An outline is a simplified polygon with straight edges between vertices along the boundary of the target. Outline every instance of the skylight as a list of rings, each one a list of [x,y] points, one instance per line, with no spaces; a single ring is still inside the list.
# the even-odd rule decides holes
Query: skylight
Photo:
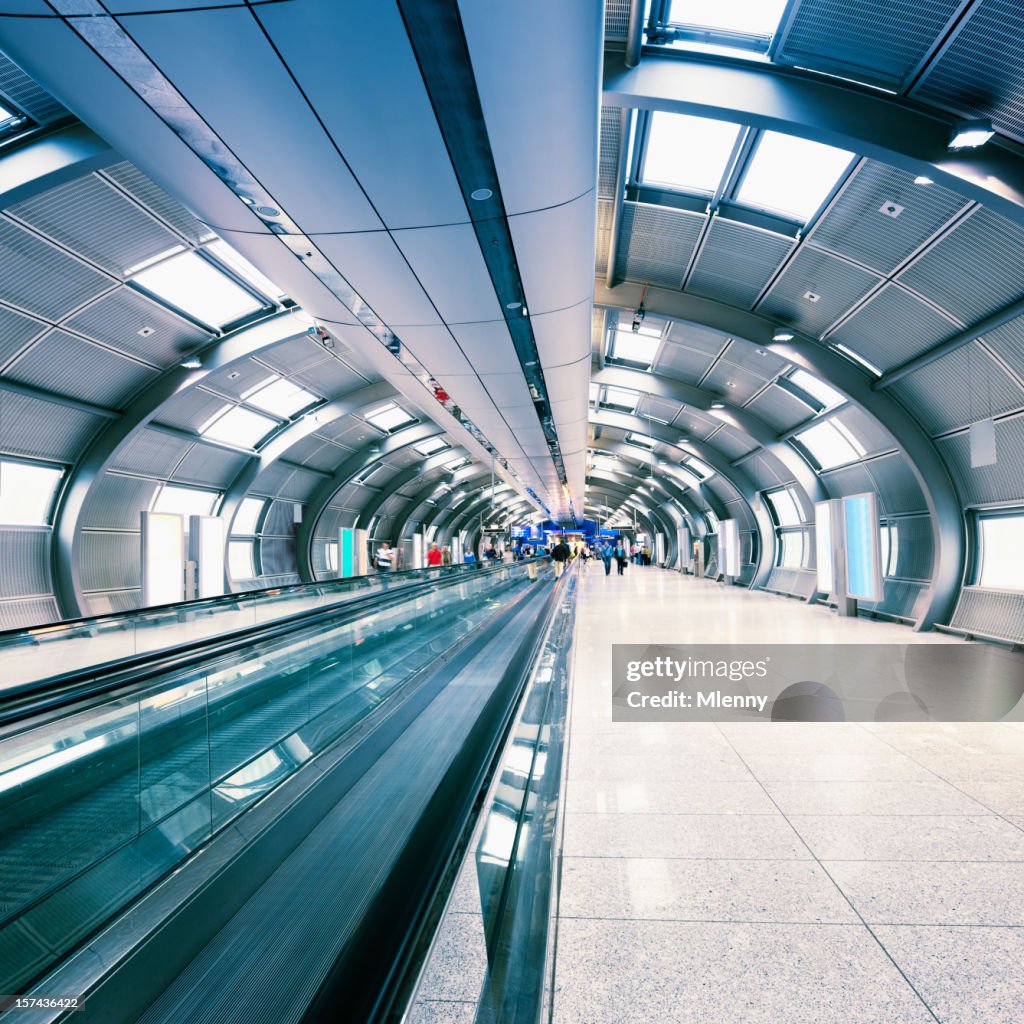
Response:
[[[820,403],[826,410],[843,403],[845,399],[843,395],[815,376],[802,369],[796,369],[789,375],[789,379],[798,387]]]
[[[612,349],[610,354],[613,358],[623,360],[641,365],[645,368],[649,369],[660,346],[661,340],[660,334],[653,336],[643,333],[635,333],[629,330],[615,330],[613,338]]]
[[[0,525],[47,525],[57,487],[63,475],[63,469],[6,460],[0,461]]]
[[[780,526],[790,526],[799,525],[802,521],[800,511],[793,494],[789,489],[783,489],[764,494],[774,513],[776,521]]]
[[[244,393],[242,397],[248,404],[285,419],[319,401],[319,397],[296,384],[277,375],[272,375]]]
[[[700,478],[685,468],[672,469],[672,476],[692,489],[699,489],[701,482]]]
[[[686,466],[703,480],[705,480],[713,476],[715,471],[705,463],[698,459],[691,457],[686,460]]]
[[[199,433],[204,437],[240,447],[252,449],[272,430],[278,426],[277,421],[241,407],[226,405],[216,415],[200,428]]]
[[[629,412],[635,412],[637,404],[640,396],[635,392],[615,387],[607,386],[604,391],[604,405],[618,409],[623,409]]]
[[[712,194],[716,191],[724,174],[740,129],[734,124],[694,116],[657,111],[652,114],[642,178],[646,184],[654,184]]]
[[[8,110],[0,104],[0,123],[4,122],[10,119],[14,116],[12,112]]]
[[[808,450],[823,471],[855,461],[865,454],[865,449],[851,432],[836,419],[828,419],[795,435],[795,439]]]
[[[625,439],[627,442],[650,451],[654,449],[657,443],[656,439],[641,433],[631,432],[627,434]]]
[[[202,516],[210,516],[219,497],[219,492],[209,490],[165,484],[157,496],[152,511],[160,513],[177,513],[185,517],[186,531],[188,517],[193,515]]]
[[[685,0],[672,0],[669,17],[670,23],[725,31],[746,35],[772,36],[777,29],[787,0]]]
[[[763,134],[748,166],[737,196],[741,202],[785,214],[806,222],[817,212],[853,159],[852,153],[793,136],[769,131]]]
[[[218,329],[264,307],[256,298],[195,252],[185,252],[138,272],[132,279],[137,284],[159,298],[203,323]]]
[[[453,472],[469,463],[470,459],[467,457],[459,457],[445,464],[443,468],[449,472]]]
[[[876,376],[883,375],[881,369],[853,350],[842,344],[836,343],[835,348],[851,359],[859,364]]]
[[[390,433],[404,426],[416,422],[415,418],[395,403],[389,403],[367,414],[365,418],[375,426],[384,431]]]
[[[424,456],[429,456],[450,448],[450,446],[447,441],[440,437],[435,437],[429,439],[418,445],[413,446],[415,451]]]
[[[285,292],[268,278],[246,259],[223,240],[218,240],[205,246],[213,255],[261,293],[275,300],[279,300],[285,297]]]
[[[259,519],[265,504],[264,499],[245,498],[240,505],[232,525],[232,534],[252,535],[256,533]]]

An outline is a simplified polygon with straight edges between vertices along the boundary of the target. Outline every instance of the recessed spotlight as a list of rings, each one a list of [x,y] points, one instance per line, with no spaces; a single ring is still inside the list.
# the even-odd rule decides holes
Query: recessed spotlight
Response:
[[[918,185],[929,185],[934,183],[932,179],[924,175],[920,175],[914,178],[914,183]]]
[[[202,368],[202,363],[200,359],[195,356],[185,358],[181,361],[180,365],[184,368],[191,370]]]
[[[716,410],[720,410],[725,408],[725,403],[721,401],[712,401],[710,407],[710,408]]]
[[[947,148],[953,150],[978,147],[984,144],[993,136],[994,132],[991,121],[986,118],[958,121],[952,131]]]
[[[821,298],[820,294],[814,292],[810,290],[804,291],[803,297],[807,300],[813,303],[817,303]]]
[[[142,337],[148,337],[155,333],[155,329],[150,326],[145,326],[137,331],[137,334]]]
[[[791,341],[795,336],[794,332],[790,329],[785,327],[778,327],[773,330],[772,341],[778,343]]]
[[[756,354],[760,356],[767,356],[767,350],[759,347],[755,349]]]
[[[519,309],[523,304],[519,301],[514,301],[506,303],[506,308],[511,311]]]
[[[727,381],[726,383],[727,387],[735,389],[737,386],[736,382],[731,381]]]
[[[904,206],[891,201],[885,201],[879,209],[879,212],[886,216],[894,219],[899,217],[904,210]]]
[[[276,218],[280,216],[280,211],[271,206],[256,206],[255,209],[257,213],[266,218]]]
[[[229,373],[227,376],[229,380],[236,380],[241,376],[240,371],[235,370]]]
[[[480,188],[475,190],[471,194],[471,198],[476,201],[483,201],[491,198],[493,194],[492,190],[485,188]]]

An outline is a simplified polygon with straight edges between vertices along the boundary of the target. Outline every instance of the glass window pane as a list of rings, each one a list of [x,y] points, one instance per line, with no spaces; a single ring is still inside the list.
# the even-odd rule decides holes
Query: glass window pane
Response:
[[[605,387],[605,395],[604,404],[629,411],[634,413],[640,396],[636,392],[614,387]]]
[[[644,183],[711,193],[716,191],[725,172],[740,129],[734,124],[693,116],[655,111],[652,116],[643,171]]]
[[[1020,591],[1024,589],[1024,515],[1009,515],[980,518],[981,569],[978,586]]]
[[[366,419],[380,429],[389,432],[393,432],[403,426],[416,422],[415,418],[395,403],[389,403],[367,414]]]
[[[241,502],[232,525],[232,534],[252,535],[256,533],[259,517],[263,510],[265,503],[264,499],[246,498]]]
[[[686,466],[703,480],[708,479],[714,475],[714,471],[710,466],[698,459],[692,457],[686,460]]]
[[[653,450],[657,443],[654,438],[641,433],[631,432],[626,435],[627,442],[649,450]]]
[[[318,396],[301,387],[293,382],[274,375],[241,396],[249,404],[283,418],[288,418],[320,400]]]
[[[57,487],[63,475],[63,470],[3,459],[0,463],[0,523],[7,525],[47,525]]]
[[[435,454],[450,447],[447,441],[440,437],[436,437],[427,440],[421,444],[414,446],[415,451],[424,456]]]
[[[787,0],[712,0],[672,0],[669,19],[674,24],[691,25],[745,34],[770,36],[776,31]]]
[[[629,330],[616,330],[613,335],[611,357],[637,363],[649,368],[660,346],[661,340],[660,331],[655,334],[644,333],[643,328],[637,332]]]
[[[716,514],[709,509],[704,512],[705,519],[707,520],[711,532],[716,534],[719,532],[720,522]]]
[[[849,432],[841,432],[833,421],[827,420],[809,428],[795,435],[795,439],[809,451],[811,455],[822,469],[828,469],[847,463],[855,461],[864,454],[863,448],[855,444],[855,440]]]
[[[825,409],[829,409],[844,402],[844,396],[829,385],[815,376],[800,368],[790,374],[789,378],[795,385],[820,402]]]
[[[780,559],[778,564],[782,567],[791,568],[803,568],[804,546],[805,535],[803,531],[791,531],[779,534],[780,542]]]
[[[740,201],[807,221],[815,214],[853,159],[852,153],[793,136],[774,132],[765,132],[759,142],[743,180],[737,197]]]
[[[213,420],[207,422],[199,431],[202,436],[244,448],[254,448],[272,430],[278,426],[277,421],[262,415],[240,407],[230,407],[226,413],[218,413]]]
[[[260,292],[272,299],[279,300],[285,297],[285,292],[278,286],[271,281],[246,259],[223,240],[218,240],[205,247],[223,263]]]
[[[263,308],[260,302],[205,259],[193,252],[187,252],[138,272],[132,280],[153,294],[204,323],[218,328]]]
[[[233,580],[237,581],[252,578],[256,576],[254,565],[254,541],[230,541],[229,546],[229,571]]]
[[[771,507],[778,525],[783,526],[799,525],[802,521],[801,514],[793,495],[788,489],[785,489],[766,493],[765,496]]]
[[[220,492],[165,484],[158,494],[151,510],[160,513],[175,513],[185,516],[184,526],[187,532],[188,526],[188,517],[192,515],[207,516],[211,515],[219,497]]]

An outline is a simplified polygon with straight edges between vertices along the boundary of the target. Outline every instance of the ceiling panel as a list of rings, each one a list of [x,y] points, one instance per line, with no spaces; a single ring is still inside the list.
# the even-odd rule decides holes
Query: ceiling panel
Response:
[[[809,248],[803,248],[776,281],[764,300],[758,305],[758,311],[767,315],[773,315],[795,326],[801,331],[814,337],[820,337],[828,327],[868,293],[880,281],[879,277],[837,258]],[[818,300],[814,301],[806,297],[807,293],[818,295]]]
[[[38,124],[47,124],[68,116],[68,111],[12,61],[4,55],[0,53],[0,93]]]
[[[747,407],[779,432],[785,431],[808,419],[813,415],[813,411],[805,404],[789,392],[773,384],[753,400]]]
[[[163,478],[169,475],[178,462],[191,445],[190,441],[162,432],[143,428],[135,432],[118,450],[112,462],[112,468]]]
[[[78,410],[22,395],[6,392],[0,385],[0,401],[3,407],[4,429],[0,442],[0,450],[12,454],[73,463],[100,427],[110,421]]]
[[[904,363],[958,332],[959,326],[931,306],[894,284],[885,286],[830,336],[830,340],[845,345],[883,371]]]
[[[249,458],[245,455],[198,442],[191,448],[174,471],[174,480],[214,486],[224,489],[246,465]]]
[[[693,384],[697,384],[705,374],[715,358],[715,354],[701,351],[670,343],[665,343],[662,348],[654,368],[656,373],[678,380]]]
[[[616,278],[636,281],[679,289],[705,220],[704,215],[644,204],[625,202],[623,209],[620,230],[616,269]]]
[[[47,325],[43,322],[29,317],[0,305],[0,367],[2,367],[28,343],[47,329]]]
[[[867,161],[859,169],[811,233],[812,244],[838,253],[885,274],[891,273],[956,214],[969,204],[963,197],[936,184],[924,186],[914,184],[914,175],[874,161]],[[885,214],[880,210],[893,204],[904,207],[896,218]]]
[[[124,161],[103,169],[102,174],[131,195],[155,214],[188,242],[196,244],[212,236],[213,232],[130,162]]]
[[[894,454],[869,460],[864,464],[878,493],[883,514],[894,515],[927,510],[927,503],[909,463],[901,453]]]

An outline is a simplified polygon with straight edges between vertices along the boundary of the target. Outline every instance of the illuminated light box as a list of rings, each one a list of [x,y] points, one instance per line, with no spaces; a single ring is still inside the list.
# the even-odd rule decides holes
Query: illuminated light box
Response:
[[[196,563],[196,597],[201,598],[220,596],[225,593],[225,553],[223,521],[220,517],[192,515],[189,520],[189,559]]]
[[[740,577],[740,549],[738,521],[733,519],[720,520],[720,530],[719,541],[722,570],[727,577]]]
[[[831,594],[835,588],[834,569],[834,551],[833,506],[840,504],[835,501],[824,501],[815,503],[815,537],[817,580],[816,589],[825,594]]]
[[[847,596],[858,600],[875,601],[881,600],[883,595],[880,543],[880,528],[877,498],[873,492],[843,497],[843,523],[846,557],[847,579]]]
[[[367,531],[363,529],[341,528],[339,532],[338,547],[338,569],[337,574],[339,578],[348,578],[367,575],[369,571],[369,561],[367,549]]]
[[[184,565],[185,561],[183,516],[176,513],[162,513],[143,511],[141,515],[141,577],[143,606],[153,606],[181,602],[184,597]]]

